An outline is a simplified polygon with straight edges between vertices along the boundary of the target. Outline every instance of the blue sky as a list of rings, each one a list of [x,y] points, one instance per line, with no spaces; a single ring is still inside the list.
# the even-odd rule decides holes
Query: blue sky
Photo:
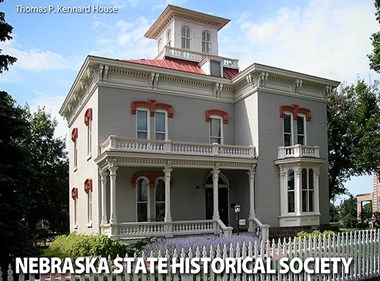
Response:
[[[378,79],[378,75],[369,71],[367,54],[371,52],[370,35],[380,29],[375,19],[372,1],[342,0],[234,0],[203,1],[197,0],[176,0],[172,1],[144,0],[6,0],[0,6],[0,10],[5,12],[7,21],[14,27],[13,40],[0,44],[4,53],[17,57],[19,61],[0,77],[1,90],[9,92],[21,106],[27,103],[33,108],[44,106],[59,122],[57,135],[63,136],[67,135],[66,122],[59,116],[58,111],[83,61],[88,54],[122,59],[139,58],[153,58],[157,49],[154,41],[143,37],[145,33],[167,4],[171,4],[231,19],[230,23],[219,32],[219,55],[239,59],[241,70],[254,62],[280,67],[350,83],[354,83],[359,76],[368,82]],[[114,14],[103,14],[21,13],[16,10],[17,5],[24,7],[37,7],[41,8],[50,6],[83,7],[87,6],[118,7],[118,12]],[[372,191],[372,179],[368,176],[353,179],[346,185],[353,194],[363,193]]]

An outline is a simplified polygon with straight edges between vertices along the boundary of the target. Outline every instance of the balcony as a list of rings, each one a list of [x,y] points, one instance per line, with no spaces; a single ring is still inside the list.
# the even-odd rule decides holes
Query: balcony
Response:
[[[206,56],[206,54],[192,51],[175,48],[173,47],[165,46],[161,52],[160,52],[156,58],[160,59],[166,56],[174,58],[187,60],[197,62],[201,62]],[[225,67],[238,69],[238,60],[234,59],[217,56],[217,58],[222,59],[223,66]]]
[[[309,158],[320,158],[319,147],[317,146],[306,146],[298,144],[297,145],[291,146],[282,147],[278,147],[278,154],[277,159],[298,158],[306,157]]]
[[[254,145],[248,146],[227,145],[217,144],[196,143],[186,142],[182,142],[167,140],[163,141],[157,140],[151,140],[122,137],[110,135],[107,140],[100,145],[100,154],[107,151],[130,152],[177,155],[198,156],[206,156],[217,157],[232,158],[257,159]]]

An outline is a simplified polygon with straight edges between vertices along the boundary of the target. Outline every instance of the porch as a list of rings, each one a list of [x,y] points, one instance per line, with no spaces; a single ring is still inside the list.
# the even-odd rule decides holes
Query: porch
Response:
[[[96,160],[100,170],[101,196],[101,232],[119,239],[129,239],[153,236],[161,236],[170,237],[184,235],[211,234],[220,235],[231,235],[233,228],[227,223],[234,215],[227,209],[231,206],[230,202],[240,199],[235,196],[240,196],[243,201],[247,200],[245,207],[248,229],[252,234],[261,235],[266,239],[269,233],[269,226],[263,224],[256,218],[255,209],[254,187],[255,169],[257,162],[257,157],[253,146],[241,146],[182,142],[149,140],[112,136],[100,145],[99,156]],[[225,193],[223,188],[228,188],[226,177],[223,172],[228,170],[232,178],[237,178],[235,189],[239,186],[241,190],[233,190],[228,196],[226,203],[222,203],[220,195]],[[148,187],[143,201],[139,200],[140,190],[144,186]],[[163,199],[157,199],[157,189],[162,187]],[[125,187],[125,181],[131,182],[131,188],[126,191],[119,186]],[[211,210],[207,213],[207,206],[211,201]],[[173,172],[175,180],[175,189],[171,190],[173,185]],[[157,208],[162,208],[162,216],[157,212]],[[245,173],[245,180],[240,180]],[[206,207],[201,203],[206,201]],[[223,214],[227,214],[227,219]]]

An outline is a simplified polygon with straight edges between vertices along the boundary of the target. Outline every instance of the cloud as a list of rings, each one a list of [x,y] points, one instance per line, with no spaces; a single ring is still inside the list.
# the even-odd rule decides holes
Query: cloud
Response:
[[[304,7],[282,8],[272,13],[273,15],[258,23],[253,15],[249,17],[246,12],[235,24],[228,28],[226,33],[222,36],[220,45],[223,53],[240,59],[240,65],[243,69],[253,62],[261,63],[330,78],[344,81],[355,82],[357,74],[366,79],[370,72],[366,55],[371,52],[370,35],[379,29],[375,20],[373,4],[366,1],[344,0],[315,0],[310,2]],[[241,30],[239,37],[233,36],[236,30]],[[231,43],[230,38],[235,39]]]
[[[94,22],[94,27],[103,32],[98,35],[96,42],[98,47],[90,53],[101,56],[110,57],[121,59],[142,58],[152,58],[152,55],[157,53],[155,41],[144,37],[145,32],[149,29],[151,22],[145,17],[139,17],[136,21],[130,22],[121,20],[112,25],[99,21]],[[101,29],[97,28],[101,26]]]
[[[17,43],[13,40],[7,41],[1,44],[1,48],[5,54],[13,56],[17,58],[17,63],[14,64],[14,67],[19,69],[36,72],[40,71],[57,70],[68,69],[73,70],[77,69],[77,65],[68,59],[61,55],[48,50],[44,51],[36,49],[22,50],[22,47],[17,45]]]

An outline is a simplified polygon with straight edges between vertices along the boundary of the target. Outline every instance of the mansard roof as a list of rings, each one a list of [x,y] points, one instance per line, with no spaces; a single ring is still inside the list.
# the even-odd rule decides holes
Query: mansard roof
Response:
[[[124,60],[127,62],[146,65],[174,70],[183,71],[191,73],[206,75],[197,62],[195,62],[184,60],[167,57],[163,59],[138,59]],[[234,78],[240,72],[236,69],[231,69],[223,66],[223,78],[230,79]]]

